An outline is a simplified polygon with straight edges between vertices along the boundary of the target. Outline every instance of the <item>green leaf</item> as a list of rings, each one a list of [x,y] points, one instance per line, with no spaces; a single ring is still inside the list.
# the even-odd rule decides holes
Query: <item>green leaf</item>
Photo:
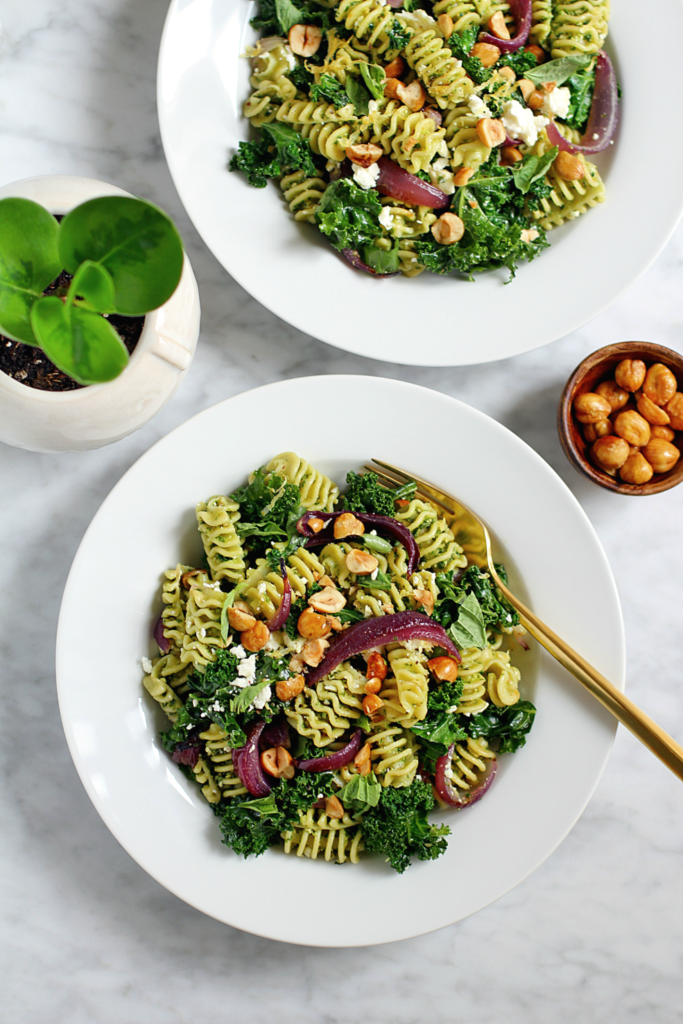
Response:
[[[392,579],[386,574],[378,572],[376,577],[372,578],[368,574],[357,579],[357,584],[368,590],[377,590],[390,591],[392,584]]]
[[[386,79],[386,75],[383,68],[375,64],[369,64],[362,61],[359,65],[362,77],[370,93],[375,100],[379,100],[383,98]]]
[[[371,97],[370,93],[365,87],[361,81],[351,76],[347,76],[346,85],[346,92],[350,100],[353,104],[357,115],[362,116],[368,114],[369,110],[369,104]]]
[[[382,233],[379,218],[382,208],[378,195],[374,190],[364,190],[348,179],[339,179],[328,186],[324,193],[316,213],[316,219],[321,232],[329,237],[332,245],[338,249],[350,248],[357,251],[363,246]]]
[[[318,83],[310,86],[310,98],[316,101],[325,100],[328,102],[333,103],[336,109],[342,108],[350,103],[350,98],[342,85],[334,76],[327,73],[323,73]]]
[[[10,197],[0,200],[0,329],[7,337],[35,346],[37,342],[31,323],[31,307],[42,295],[43,291],[62,271],[57,245],[58,223],[46,209],[31,200]]]
[[[466,734],[462,727],[462,723],[455,714],[444,711],[429,711],[425,719],[414,724],[410,729],[421,739],[425,739],[432,743],[442,744],[447,748],[453,743],[465,738]]]
[[[101,313],[109,313],[114,311],[115,305],[114,284],[110,275],[102,265],[86,260],[80,266],[72,279],[69,289],[69,298],[82,297],[85,301],[86,307]]]
[[[372,807],[376,807],[380,799],[382,788],[374,773],[370,772],[366,777],[359,774],[353,776],[350,780],[337,794],[344,806],[350,810],[353,815],[363,814]]]
[[[578,71],[589,66],[595,58],[591,56],[576,55],[560,58],[526,71],[524,77],[538,85],[553,81],[560,86]]]
[[[230,710],[232,714],[239,714],[244,712],[252,703],[254,699],[271,681],[268,677],[254,684],[243,688],[237,696],[230,702]]]
[[[471,716],[464,724],[469,735],[475,738],[483,737],[499,739],[498,751],[502,753],[513,752],[525,744],[527,736],[533,725],[536,713],[536,707],[529,701],[519,701],[514,705],[500,709],[490,704],[484,712]]]
[[[281,28],[283,35],[287,35],[290,29],[297,24],[306,23],[307,19],[306,12],[297,7],[289,0],[275,0],[275,6],[276,16]]]
[[[109,381],[118,376],[128,363],[128,353],[119,336],[109,322],[99,314],[74,305],[69,306],[56,296],[41,297],[34,305],[31,314],[31,324],[39,344],[50,360],[63,372],[81,384],[87,385]]]
[[[252,536],[261,537],[287,537],[287,531],[273,522],[267,522],[263,524],[250,523],[246,522],[238,522],[236,525],[236,530],[240,537]]]
[[[59,227],[59,253],[66,269],[74,275],[82,262],[88,260],[102,265],[112,278],[115,292],[115,310],[122,315],[142,315],[163,305],[173,294],[180,280],[184,259],[181,239],[173,223],[165,213],[151,203],[130,197],[108,196],[87,201],[68,213]]]
[[[370,245],[363,247],[361,254],[362,261],[378,274],[393,274],[398,272],[399,264],[398,242],[396,242],[389,250],[381,249],[375,245]]]
[[[570,103],[567,116],[563,119],[564,123],[575,128],[583,133],[591,110],[595,84],[595,68],[581,70],[567,80],[567,85],[570,90]]]
[[[524,195],[528,192],[532,184],[537,180],[543,178],[559,153],[559,147],[553,147],[539,157],[530,153],[523,160],[512,167],[512,174],[516,186]]]
[[[486,634],[483,614],[478,600],[472,592],[462,600],[457,621],[450,627],[449,632],[458,646],[462,649],[467,649],[473,647],[482,648],[486,647]]]

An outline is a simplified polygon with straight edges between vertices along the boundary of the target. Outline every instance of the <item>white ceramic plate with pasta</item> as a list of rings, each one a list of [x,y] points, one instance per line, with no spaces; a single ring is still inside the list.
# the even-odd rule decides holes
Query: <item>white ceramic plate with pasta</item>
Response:
[[[514,585],[551,626],[620,688],[624,679],[624,643],[621,614],[612,574],[593,528],[573,496],[550,467],[522,441],[489,417],[449,397],[406,383],[372,377],[332,376],[285,381],[239,395],[197,415],[156,444],[125,474],[98,511],[76,555],[63,598],[57,641],[57,677],[61,714],[72,755],[88,794],[115,837],[147,872],[183,900],[224,923],[277,940],[320,946],[357,946],[407,938],[448,925],[483,908],[524,879],[555,849],[581,814],[603,771],[615,733],[615,722],[553,660],[533,649],[513,656],[522,672],[521,695],[537,704],[536,722],[525,746],[515,754],[501,756],[498,776],[483,801],[462,811],[442,814],[453,830],[446,853],[436,861],[414,863],[403,875],[394,874],[377,855],[342,865],[292,856],[275,847],[256,859],[244,860],[222,845],[215,818],[195,784],[182,777],[158,741],[163,715],[142,687],[141,657],[152,654],[151,630],[159,613],[162,572],[182,559],[190,564],[199,556],[194,508],[197,502],[243,485],[249,472],[268,461],[277,445],[293,449],[343,485],[345,473],[373,456],[398,464],[452,491],[481,514],[494,533]],[[312,430],[310,417],[287,415],[287,409],[343,409],[344,429],[328,435]],[[429,439],[411,429],[412,422],[430,422]]]
[[[257,35],[248,25],[255,8],[249,0],[172,0],[159,54],[158,105],[163,143],[171,173],[185,207],[207,245],[230,274],[263,305],[304,332],[347,351],[392,362],[426,365],[462,365],[496,360],[534,349],[568,334],[598,315],[651,264],[670,236],[683,209],[683,135],[672,130],[669,106],[664,97],[677,94],[678,41],[683,33],[683,9],[677,0],[660,0],[655,18],[643,18],[639,4],[613,0],[608,45],[624,93],[615,145],[595,159],[606,183],[607,201],[578,220],[549,232],[550,248],[531,264],[522,264],[514,281],[506,286],[507,271],[480,273],[474,283],[426,273],[416,278],[374,279],[349,267],[313,226],[294,222],[273,182],[264,189],[250,188],[241,174],[227,172],[227,161],[250,130],[241,108],[249,93],[249,63],[240,56]],[[666,142],[666,160],[653,158],[653,140]],[[647,54],[657,52],[656,83]]]

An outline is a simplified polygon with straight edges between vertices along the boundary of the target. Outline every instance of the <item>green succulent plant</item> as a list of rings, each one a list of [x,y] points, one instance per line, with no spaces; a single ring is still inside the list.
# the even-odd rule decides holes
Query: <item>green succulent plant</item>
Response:
[[[114,313],[126,316],[144,315],[164,304],[172,295],[180,280],[184,259],[181,239],[171,219],[152,203],[131,197],[110,196],[89,200],[70,211],[60,222],[43,206],[24,198],[0,199],[0,332],[13,340],[40,347],[49,359],[63,372],[84,386],[109,381],[121,374],[130,356],[106,315]],[[73,277],[63,294],[43,295],[45,290],[64,270]]]

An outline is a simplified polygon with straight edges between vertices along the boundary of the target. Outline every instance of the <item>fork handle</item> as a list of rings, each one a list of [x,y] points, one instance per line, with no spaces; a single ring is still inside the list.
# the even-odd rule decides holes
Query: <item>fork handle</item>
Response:
[[[683,748],[670,736],[646,715],[643,711],[578,654],[515,596],[509,591],[496,572],[495,579],[497,585],[511,604],[517,609],[524,625],[535,639],[557,660],[585,686],[587,690],[678,777],[683,781]]]

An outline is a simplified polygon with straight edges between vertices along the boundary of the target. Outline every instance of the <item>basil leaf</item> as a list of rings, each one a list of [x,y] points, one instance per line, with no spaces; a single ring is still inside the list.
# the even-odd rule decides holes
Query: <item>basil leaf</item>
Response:
[[[541,156],[528,154],[524,160],[512,166],[512,172],[515,185],[523,194],[527,193],[534,182],[539,179],[543,178],[557,156],[559,151],[558,147],[553,147]]]
[[[368,114],[369,110],[370,93],[358,79],[348,76],[346,83],[346,92],[350,100],[353,104],[358,115],[364,115]]]
[[[486,634],[483,614],[479,602],[474,594],[470,592],[459,605],[459,613],[457,621],[453,623],[448,632],[461,649],[467,649],[471,647],[484,648],[486,644]]]
[[[374,99],[379,101],[384,95],[384,88],[386,77],[384,70],[379,65],[360,62],[360,68],[361,74],[366,86]]]
[[[337,794],[342,803],[354,814],[361,814],[378,805],[382,791],[382,787],[375,777],[374,772],[370,772],[367,776],[355,775]]]
[[[588,67],[594,58],[590,56],[576,55],[557,59],[525,72],[524,77],[538,85],[553,81],[559,86],[581,69]]]
[[[391,589],[392,581],[388,575],[378,572],[377,576],[373,579],[369,576],[364,576],[357,580],[357,584],[368,590],[383,590],[387,591]]]
[[[307,19],[306,12],[298,8],[289,0],[275,0],[275,6],[276,16],[282,30],[283,35],[287,35],[290,29],[297,24],[305,23]]]
[[[268,678],[266,678],[250,686],[243,688],[237,696],[231,700],[230,707],[231,713],[236,714],[244,712],[251,704],[254,699],[272,681]]]
[[[374,245],[368,245],[362,249],[361,256],[363,262],[378,274],[390,274],[398,272],[399,264],[398,243],[388,250],[381,249]]]

